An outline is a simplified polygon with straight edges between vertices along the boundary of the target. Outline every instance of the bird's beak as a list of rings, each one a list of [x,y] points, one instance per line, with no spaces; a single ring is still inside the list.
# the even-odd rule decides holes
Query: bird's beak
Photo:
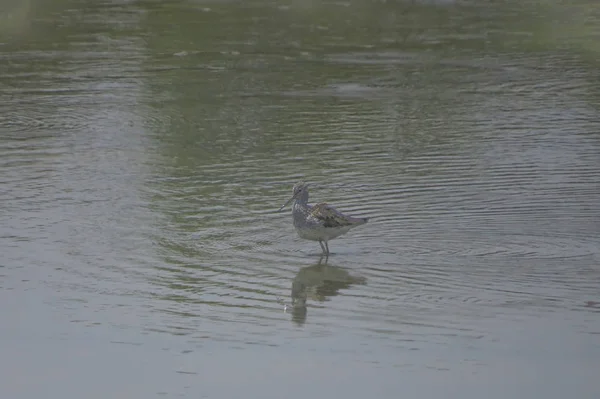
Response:
[[[284,205],[279,208],[278,212],[284,209],[291,201],[295,199],[295,198],[293,195]]]

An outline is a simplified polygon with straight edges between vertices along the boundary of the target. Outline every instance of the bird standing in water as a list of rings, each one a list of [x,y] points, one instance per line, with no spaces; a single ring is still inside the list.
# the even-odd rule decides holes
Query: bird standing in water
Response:
[[[319,203],[313,206],[308,205],[309,192],[308,191],[309,184],[303,182],[299,182],[293,186],[293,196],[279,209],[280,211],[291,202],[294,201],[292,208],[293,222],[295,228],[298,234],[301,238],[314,241],[318,241],[325,255],[329,255],[328,241],[338,237],[346,233],[351,229],[360,225],[367,223],[368,218],[358,218],[345,215],[338,211],[333,207],[325,203]]]

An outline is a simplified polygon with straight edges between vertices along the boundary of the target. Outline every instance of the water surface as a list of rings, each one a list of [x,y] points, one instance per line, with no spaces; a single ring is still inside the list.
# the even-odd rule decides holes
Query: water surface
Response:
[[[434,1],[385,3],[360,2],[91,2],[68,0],[47,3],[34,1],[8,3],[0,23],[0,231],[0,393],[10,398],[203,397],[395,397],[526,398],[598,398],[600,390],[596,375],[600,365],[600,142],[598,50],[594,25],[576,25],[576,15],[594,18],[595,3],[581,1],[574,7],[541,2],[535,7],[516,3]],[[330,243],[331,257],[321,258],[319,244],[298,239],[292,227],[290,211],[277,212],[299,179],[311,182],[311,201],[326,201],[344,212],[371,218],[369,223]]]

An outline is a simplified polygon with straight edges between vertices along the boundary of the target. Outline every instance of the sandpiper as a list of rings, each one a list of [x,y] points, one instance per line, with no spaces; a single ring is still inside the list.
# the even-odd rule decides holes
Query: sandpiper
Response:
[[[293,186],[293,196],[278,210],[280,211],[291,202],[294,201],[292,209],[293,221],[294,226],[298,234],[301,238],[314,241],[318,241],[325,255],[329,255],[328,241],[338,237],[346,233],[351,229],[357,226],[367,223],[368,218],[358,218],[345,215],[338,211],[333,207],[325,203],[319,203],[313,206],[308,205],[309,192],[308,189],[309,185],[303,182],[299,182]]]

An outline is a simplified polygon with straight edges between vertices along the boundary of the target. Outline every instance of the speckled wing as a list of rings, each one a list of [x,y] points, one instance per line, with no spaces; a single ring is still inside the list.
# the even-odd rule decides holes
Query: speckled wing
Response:
[[[325,203],[320,203],[313,206],[310,212],[309,217],[314,219],[323,224],[324,227],[329,228],[338,228],[350,226],[360,223],[360,220],[355,218],[346,216],[344,215],[333,207]]]

